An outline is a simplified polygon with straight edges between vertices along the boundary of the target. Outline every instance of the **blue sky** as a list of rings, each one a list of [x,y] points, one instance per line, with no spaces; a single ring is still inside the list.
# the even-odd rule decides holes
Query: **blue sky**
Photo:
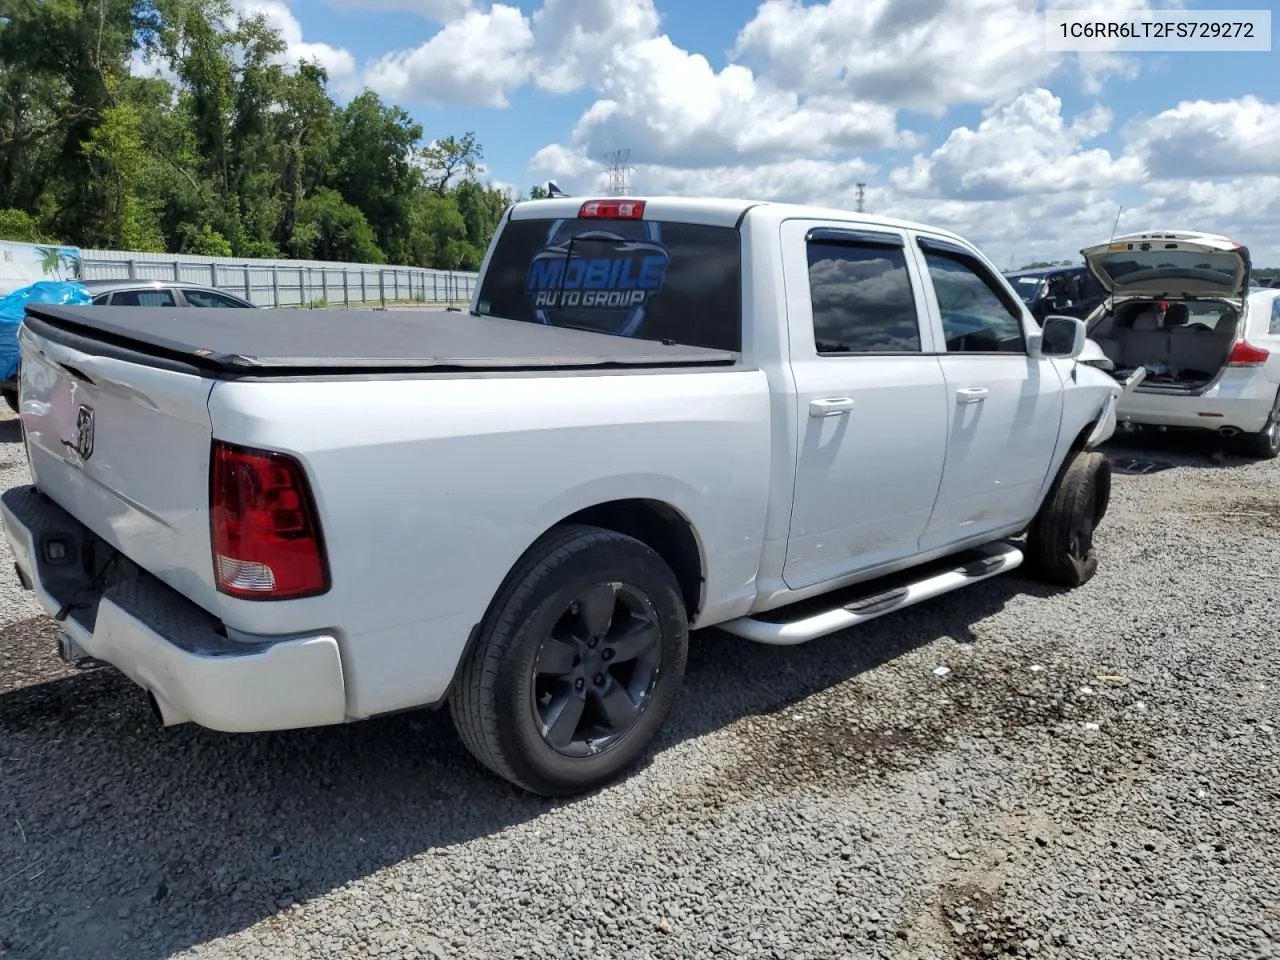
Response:
[[[1226,232],[1252,247],[1259,262],[1280,265],[1280,63],[1273,52],[1049,53],[1044,42],[1043,5],[1031,0],[790,0],[694,2],[670,0],[550,0],[496,4],[478,0],[236,0],[240,9],[261,9],[284,30],[293,55],[312,56],[330,67],[335,92],[347,96],[367,85],[420,120],[428,137],[475,131],[485,150],[488,178],[522,191],[551,177],[575,194],[601,190],[603,153],[629,146],[635,192],[736,195],[851,206],[857,181],[867,183],[867,210],[949,226],[980,243],[1002,262],[1064,258],[1109,232],[1119,204],[1125,207],[1120,230],[1172,227]],[[1063,0],[1052,7],[1160,9],[1173,5],[1145,0]],[[1229,10],[1238,5],[1188,1],[1182,8]]]

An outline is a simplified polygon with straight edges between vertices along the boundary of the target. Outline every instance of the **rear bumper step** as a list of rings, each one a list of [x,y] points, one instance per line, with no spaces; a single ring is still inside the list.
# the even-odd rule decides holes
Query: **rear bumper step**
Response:
[[[0,512],[20,580],[31,589],[50,616],[69,606],[59,639],[59,654],[80,665],[97,661],[114,666],[147,691],[171,723],[188,719],[202,726],[228,733],[301,728],[340,723],[346,719],[344,676],[336,637],[325,634],[294,637],[230,637],[218,620],[148,573],[116,580],[103,588],[95,585],[81,558],[97,538],[79,522],[30,486],[14,487],[0,496]]]
[[[1002,542],[979,548],[964,555],[962,564],[940,571],[933,565],[919,573],[920,579],[905,583],[900,582],[911,573],[897,575],[898,585],[863,595],[831,609],[813,613],[811,602],[804,604],[805,612],[797,612],[796,619],[784,619],[788,612],[785,608],[754,617],[744,617],[718,625],[719,629],[758,642],[774,645],[794,645],[849,628],[896,610],[902,609],[986,579],[1014,570],[1023,563],[1023,554],[1015,545]]]

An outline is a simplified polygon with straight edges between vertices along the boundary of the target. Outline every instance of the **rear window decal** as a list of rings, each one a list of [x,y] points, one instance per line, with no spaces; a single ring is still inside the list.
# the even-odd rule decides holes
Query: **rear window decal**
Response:
[[[670,251],[662,244],[661,224],[653,221],[619,222],[603,227],[597,222],[569,219],[552,221],[544,246],[530,260],[525,281],[525,294],[531,299],[535,320],[544,324],[583,327],[624,336],[634,336],[645,322],[648,302],[662,292],[671,263]]]

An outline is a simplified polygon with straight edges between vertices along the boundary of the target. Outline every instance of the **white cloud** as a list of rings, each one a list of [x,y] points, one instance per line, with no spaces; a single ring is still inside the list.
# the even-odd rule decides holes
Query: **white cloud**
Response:
[[[528,80],[533,66],[531,55],[533,38],[528,21],[517,7],[496,3],[488,12],[472,11],[448,23],[426,43],[414,49],[385,55],[367,68],[364,81],[373,90],[392,100],[458,106],[507,107],[507,92]]]
[[[633,45],[656,34],[660,17],[651,0],[544,0],[543,6],[531,17],[538,59],[535,78],[538,85],[549,92],[560,94],[571,92],[598,80],[609,64],[616,61]]]
[[[749,69],[732,64],[717,73],[704,56],[684,51],[663,35],[630,46],[626,58],[613,63],[596,87],[602,96],[585,111],[573,130],[573,145],[595,156],[616,147],[635,145],[645,162],[693,167],[720,165],[730,158],[739,162],[768,162],[787,157],[826,157],[850,148],[900,145],[905,139],[896,129],[892,108],[840,98],[807,98],[757,79]]]
[[[948,227],[977,242],[1004,266],[1067,256],[1109,234],[1119,200],[1126,202],[1124,223],[1133,229],[1155,224],[1219,230],[1241,238],[1265,259],[1280,252],[1277,178],[1266,178],[1280,153],[1280,108],[1253,96],[1225,102],[1188,101],[1124,128],[1124,150],[1099,144],[1117,122],[1105,105],[1064,116],[1062,100],[1050,91],[1068,84],[1095,96],[1107,80],[1136,76],[1139,60],[1114,53],[1047,54],[1041,0],[765,0],[741,31],[726,63],[679,47],[663,33],[655,0],[545,0],[527,16],[508,1],[490,7],[467,0],[334,0],[349,3],[394,5],[445,20],[442,29],[418,48],[390,54],[370,64],[362,78],[391,100],[505,107],[514,88],[530,83],[553,95],[588,90],[593,95],[569,134],[537,151],[530,164],[531,181],[554,180],[573,194],[603,189],[605,152],[630,147],[635,192],[770,198],[853,208],[857,182],[866,182],[866,209]],[[898,112],[911,109],[940,115],[959,103],[984,107],[977,127],[957,127],[926,151]],[[1142,12],[1155,0],[1055,0],[1054,6]],[[915,156],[884,162],[883,149],[916,150]]]
[[[1045,79],[1072,60],[1072,55],[1046,53],[1043,5],[1033,0],[838,0],[806,5],[797,0],[766,0],[738,36],[734,56],[786,89],[843,94],[889,105],[939,113],[950,105],[987,102],[1007,97]],[[1111,54],[1097,54],[1076,61],[1083,75],[1094,84],[1106,74],[1131,70],[1130,62]],[[1148,0],[1067,0],[1054,7],[1145,10]]]
[[[278,60],[291,67],[301,61],[313,61],[324,67],[330,78],[339,80],[354,74],[356,70],[356,63],[351,53],[344,48],[322,43],[304,41],[302,25],[283,0],[233,0],[233,6],[237,13],[246,16],[262,15],[266,20],[280,35],[286,46],[286,50]]]
[[[1153,180],[1146,185],[1147,202],[1123,213],[1120,229],[1126,232],[1148,229],[1171,229],[1188,228],[1226,235],[1250,247],[1254,263],[1259,266],[1280,266],[1280,174],[1215,180],[1185,179]]]
[[[402,12],[417,15],[427,20],[444,23],[462,16],[472,8],[472,0],[330,0],[332,5],[342,8],[352,8],[388,12]]]
[[[663,167],[642,167],[633,175],[637,189],[672,195],[718,195],[750,199],[764,197],[779,200],[830,203],[833,197],[850,197],[857,183],[866,180],[875,168],[859,159],[845,161],[796,160],[749,166],[732,166],[691,169]]]
[[[748,166],[734,165],[697,168],[686,168],[647,164],[637,166],[628,175],[629,191],[637,194],[736,197],[747,199],[764,198],[782,201],[809,202],[817,199],[849,196],[857,182],[864,181],[875,168],[860,159],[844,161],[796,160]],[[529,165],[532,173],[543,182],[550,179],[570,193],[585,194],[604,190],[608,184],[606,165],[557,144],[539,150]]]
[[[1135,126],[1130,132],[1130,150],[1143,161],[1152,176],[1159,178],[1195,178],[1268,174],[1280,170],[1280,104],[1265,102],[1252,94],[1235,100],[1219,101],[1185,101]]]
[[[963,126],[953,130],[945,142],[927,156],[917,154],[910,166],[892,171],[890,182],[903,194],[978,200],[1004,199],[1023,195],[1106,188],[1137,181],[1144,175],[1140,162],[1132,157],[1115,158],[1104,148],[1083,149],[1083,144],[1110,129],[1112,114],[1099,105],[1068,123],[1061,114],[1062,102],[1047,89],[1039,88],[1022,94],[1007,103],[988,109],[976,131]]]

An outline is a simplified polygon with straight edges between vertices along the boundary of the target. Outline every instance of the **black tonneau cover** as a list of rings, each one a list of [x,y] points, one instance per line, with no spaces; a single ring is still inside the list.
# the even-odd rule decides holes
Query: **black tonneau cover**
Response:
[[[258,377],[272,373],[289,377],[307,373],[362,372],[426,372],[502,370],[554,370],[570,368],[629,368],[734,364],[737,358],[732,352],[651,341],[442,310],[349,310],[66,306],[33,303],[26,306],[26,322],[39,334],[67,342],[82,338],[224,375]]]

